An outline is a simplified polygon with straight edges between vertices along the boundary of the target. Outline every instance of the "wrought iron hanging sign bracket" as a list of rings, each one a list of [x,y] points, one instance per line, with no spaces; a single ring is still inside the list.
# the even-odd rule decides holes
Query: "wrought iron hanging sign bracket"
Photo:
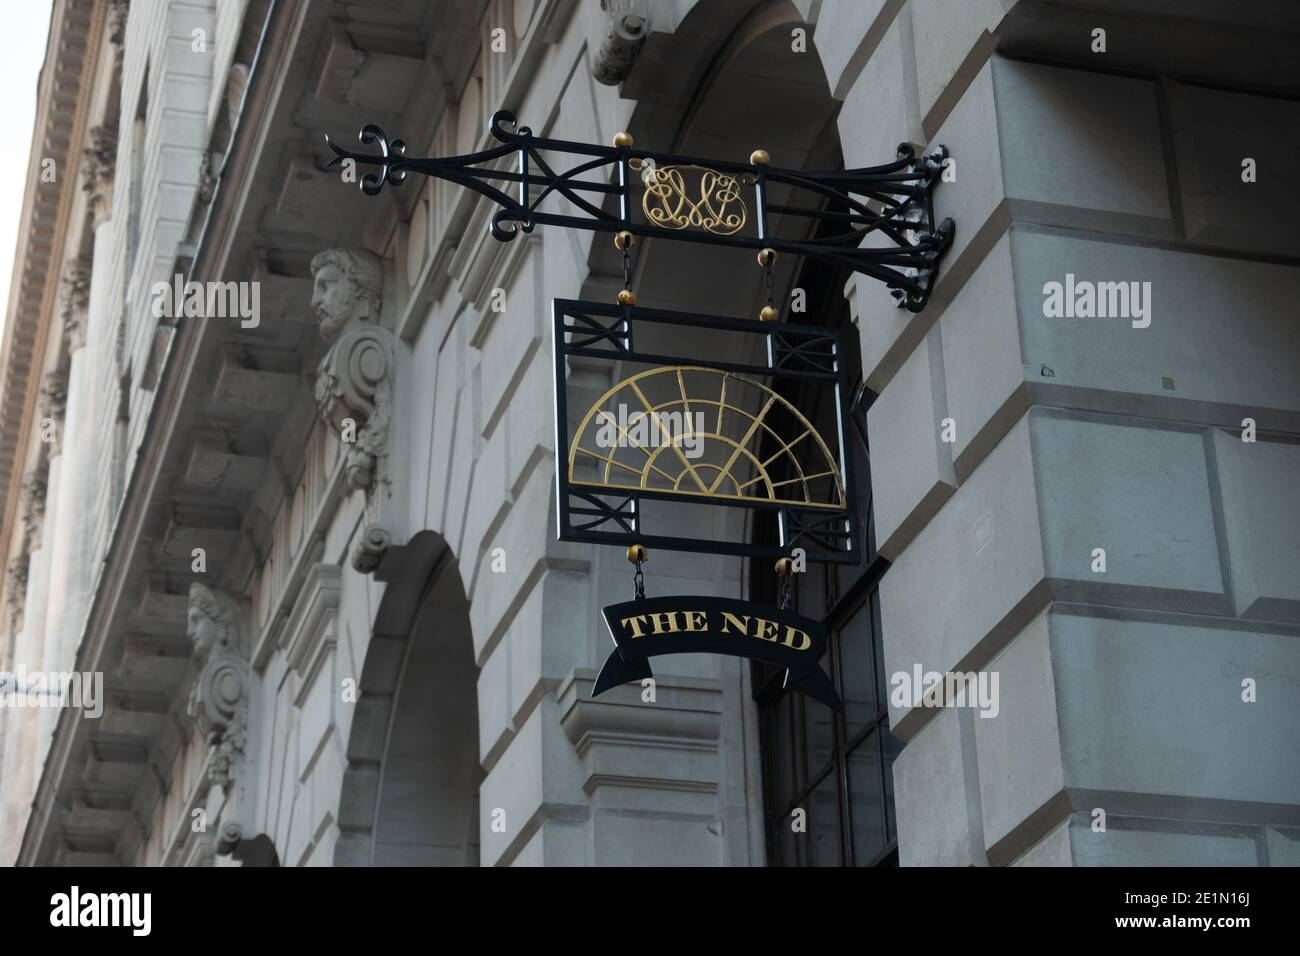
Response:
[[[491,234],[505,242],[542,224],[757,250],[766,249],[838,263],[887,284],[899,305],[918,313],[928,300],[938,260],[952,243],[954,221],[935,222],[932,193],[948,153],[944,147],[918,158],[910,144],[900,144],[895,162],[866,168],[814,172],[773,167],[765,150],[754,150],[747,165],[636,149],[629,134],[618,133],[611,147],[539,137],[505,110],[492,115],[488,129],[498,144],[480,152],[445,158],[407,157],[405,144],[371,123],[360,129],[361,144],[378,146],[379,154],[351,152],[325,138],[335,155],[329,166],[350,162],[374,169],[358,178],[365,194],[378,195],[386,184],[400,186],[412,172],[448,181],[479,193],[500,207],[490,219]],[[569,201],[570,211],[558,211],[559,198]]]

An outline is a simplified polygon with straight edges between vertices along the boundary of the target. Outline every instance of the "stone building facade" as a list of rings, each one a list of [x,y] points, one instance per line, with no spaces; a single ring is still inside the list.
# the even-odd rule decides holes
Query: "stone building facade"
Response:
[[[1295,865],[1300,854],[1300,342],[1299,196],[1289,164],[1300,145],[1300,13],[1290,3],[1148,0],[55,0],[3,349],[0,475],[6,567],[0,670],[102,674],[103,709],[0,706],[0,863],[138,865],[760,865],[781,863]],[[484,148],[489,116],[505,107],[545,136],[599,144],[626,130],[644,147],[742,162],[758,146],[785,169],[855,168],[892,161],[898,142],[946,146],[954,162],[934,195],[957,229],[924,311],[899,310],[881,283],[782,261],[775,276],[780,302],[804,288],[811,312],[851,323],[860,346],[869,465],[856,489],[873,516],[869,567],[811,574],[800,586],[800,609],[832,622],[835,680],[853,706],[842,719],[789,698],[738,657],[681,656],[657,667],[653,702],[632,685],[593,700],[590,687],[609,646],[598,612],[631,590],[622,552],[556,541],[550,300],[614,298],[622,268],[607,235],[546,227],[501,243],[489,236],[490,203],[423,176],[369,199],[331,168],[324,136],[349,141],[366,121],[403,137],[411,155],[451,156]],[[636,251],[634,288],[648,306],[753,317],[764,294],[751,254],[649,241]],[[740,559],[658,552],[646,568],[653,591],[757,598],[765,570]],[[914,671],[997,673],[997,714],[886,701],[894,675]],[[185,314],[184,281],[256,290],[255,313]],[[1053,311],[1052,282],[1075,304],[1083,282],[1132,293],[1120,314]],[[183,300],[161,308],[156,286],[179,277]],[[607,381],[577,365],[568,376],[597,392]]]

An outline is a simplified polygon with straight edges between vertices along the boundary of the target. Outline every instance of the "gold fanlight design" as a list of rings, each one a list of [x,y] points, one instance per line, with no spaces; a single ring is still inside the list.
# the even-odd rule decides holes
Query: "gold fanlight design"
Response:
[[[664,366],[639,372],[609,388],[587,411],[570,446],[567,477],[572,485],[598,491],[651,491],[694,498],[785,503],[811,508],[844,509],[847,502],[837,460],[811,422],[790,402],[761,382],[732,372],[697,366]]]

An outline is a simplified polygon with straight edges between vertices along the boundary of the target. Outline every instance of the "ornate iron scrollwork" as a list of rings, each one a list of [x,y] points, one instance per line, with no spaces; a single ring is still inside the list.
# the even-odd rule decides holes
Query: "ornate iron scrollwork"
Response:
[[[541,224],[673,239],[756,250],[764,248],[836,262],[886,283],[900,304],[915,312],[926,305],[938,260],[952,242],[953,220],[934,221],[932,192],[947,154],[943,147],[919,159],[909,144],[900,144],[896,161],[879,166],[837,171],[807,171],[777,168],[765,162],[733,163],[644,151],[627,144],[604,146],[539,137],[505,110],[492,115],[488,129],[498,144],[480,152],[445,158],[408,157],[405,144],[371,123],[362,128],[359,141],[366,146],[378,144],[379,154],[351,152],[325,138],[334,155],[329,166],[347,162],[377,169],[360,176],[360,188],[368,195],[378,195],[385,185],[401,186],[410,171],[442,179],[475,191],[500,207],[490,220],[491,235],[504,242]],[[885,245],[863,246],[873,233],[889,240]],[[568,201],[571,211],[555,211],[554,196]],[[566,169],[551,166],[557,156],[573,161]],[[784,236],[771,229],[774,218],[782,218]],[[514,155],[513,169],[500,161]]]

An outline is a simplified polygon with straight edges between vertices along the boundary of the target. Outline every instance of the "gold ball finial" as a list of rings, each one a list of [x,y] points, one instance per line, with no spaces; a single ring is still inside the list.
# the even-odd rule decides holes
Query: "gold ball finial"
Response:
[[[758,252],[757,257],[758,264],[765,268],[769,266],[774,265],[777,260],[777,254],[775,250],[769,247],[765,247]]]
[[[615,249],[624,250],[630,249],[635,243],[635,237],[630,231],[624,230],[618,232],[614,238]]]
[[[792,559],[788,557],[782,557],[776,561],[775,566],[776,572],[780,577],[785,577],[792,573],[793,564]]]
[[[634,145],[634,141],[632,135],[625,131],[620,131],[615,134],[613,138],[613,146],[620,148],[629,148]]]
[[[774,322],[779,318],[779,314],[776,308],[769,305],[762,308],[759,314],[760,320],[764,322]]]
[[[648,561],[648,552],[644,545],[638,543],[628,547],[627,552],[627,559],[631,564],[644,563]]]
[[[770,164],[770,157],[768,152],[763,149],[756,149],[751,154],[750,159],[751,165],[766,165]]]
[[[635,306],[637,301],[634,292],[627,289],[619,290],[617,297],[618,304],[622,306]]]

